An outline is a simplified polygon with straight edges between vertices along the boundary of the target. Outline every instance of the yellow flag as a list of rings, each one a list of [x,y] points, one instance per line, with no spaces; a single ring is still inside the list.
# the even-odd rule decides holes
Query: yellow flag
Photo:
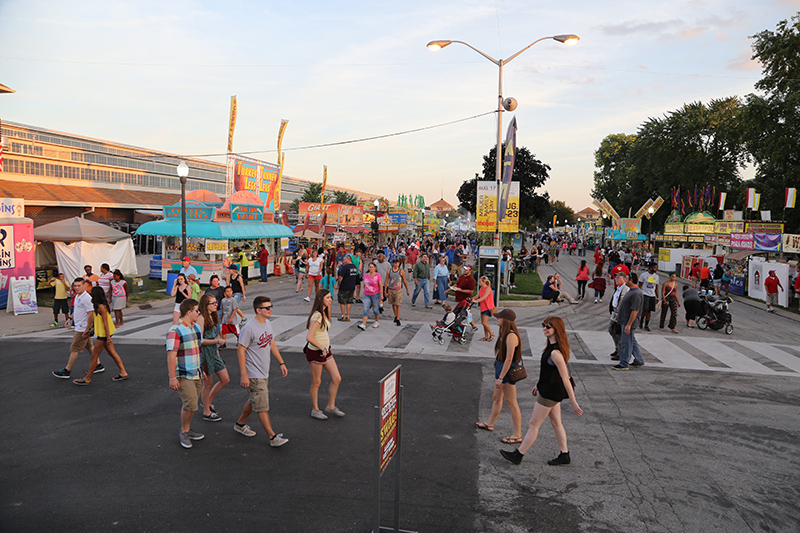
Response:
[[[322,204],[324,204],[325,193],[327,181],[327,166],[324,166],[323,180],[322,187],[320,203],[320,210],[322,210]]]
[[[236,95],[231,97],[230,114],[229,126],[228,143],[227,150],[229,153],[233,151],[233,138],[236,120],[237,112],[237,104]]]
[[[279,162],[280,160],[280,156],[281,152],[282,140],[289,120],[282,119],[279,130],[277,146],[278,154]]]

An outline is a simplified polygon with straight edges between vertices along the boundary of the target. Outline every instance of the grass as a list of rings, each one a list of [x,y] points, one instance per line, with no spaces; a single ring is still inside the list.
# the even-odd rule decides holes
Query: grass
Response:
[[[166,282],[159,279],[149,279],[149,292],[129,293],[127,301],[128,307],[145,304],[151,301],[172,298],[172,296],[166,294]],[[37,304],[40,309],[52,309],[55,292],[55,288],[42,289],[37,291]]]
[[[515,280],[516,288],[510,290],[510,295],[529,295],[541,296],[543,284],[537,272],[533,272],[527,274],[515,273]]]

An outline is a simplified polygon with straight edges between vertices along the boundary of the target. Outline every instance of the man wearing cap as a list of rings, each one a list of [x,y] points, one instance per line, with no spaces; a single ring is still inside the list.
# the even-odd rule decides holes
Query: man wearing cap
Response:
[[[643,303],[643,294],[638,285],[638,277],[635,273],[631,273],[628,278],[626,284],[629,289],[623,298],[618,311],[618,321],[622,329],[619,350],[619,363],[611,367],[617,370],[628,370],[630,366],[637,367],[643,366],[644,362],[634,333],[636,328],[637,318]],[[634,361],[630,361],[632,355]]]
[[[611,360],[619,360],[620,344],[622,329],[618,319],[619,308],[624,296],[628,290],[627,284],[628,276],[628,272],[620,271],[614,276],[613,281],[616,289],[609,303],[609,307],[610,319],[608,331],[614,341],[615,349],[611,356]]]
[[[770,270],[768,277],[764,280],[764,284],[767,294],[766,302],[767,304],[767,312],[773,313],[775,312],[773,305],[778,305],[778,287],[782,291],[784,290],[774,270]]]
[[[656,272],[658,266],[652,262],[648,265],[648,272],[644,274],[640,280],[640,285],[644,298],[644,305],[642,311],[642,315],[639,322],[639,327],[649,332],[650,331],[649,324],[651,317],[651,312],[655,311],[659,284],[659,278]]]
[[[469,297],[472,297],[475,289],[475,280],[472,275],[472,265],[463,265],[463,273],[458,278],[455,286],[449,288],[446,292],[452,291],[454,293],[456,304],[457,304]],[[474,321],[471,311],[468,310],[468,320],[472,328],[473,332],[477,330],[477,326]]]
[[[190,274],[194,274],[196,279],[199,279],[199,275],[197,271],[191,264],[191,259],[187,256],[188,257],[183,257],[182,262],[182,268],[180,271],[180,273],[184,274],[187,280]]]

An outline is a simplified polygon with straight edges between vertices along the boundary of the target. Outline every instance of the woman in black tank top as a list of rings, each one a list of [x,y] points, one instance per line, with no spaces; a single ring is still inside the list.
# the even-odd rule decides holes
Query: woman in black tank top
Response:
[[[547,316],[542,323],[543,331],[547,339],[547,344],[541,358],[540,377],[532,393],[537,398],[526,435],[518,449],[511,452],[502,449],[500,455],[515,464],[519,464],[527,451],[537,439],[539,429],[544,420],[549,417],[555,431],[557,441],[561,452],[558,457],[547,463],[551,465],[570,464],[566,433],[562,424],[560,402],[568,397],[575,412],[579,417],[583,412],[576,400],[567,365],[569,358],[569,343],[562,318],[555,316]]]

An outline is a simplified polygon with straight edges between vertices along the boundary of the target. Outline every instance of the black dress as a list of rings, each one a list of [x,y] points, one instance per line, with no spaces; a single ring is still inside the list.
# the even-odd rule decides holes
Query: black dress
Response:
[[[563,383],[563,381],[556,365],[548,362],[553,351],[557,348],[557,344],[549,343],[541,355],[540,376],[537,385],[538,394],[544,398],[552,401],[559,402],[569,397]]]

